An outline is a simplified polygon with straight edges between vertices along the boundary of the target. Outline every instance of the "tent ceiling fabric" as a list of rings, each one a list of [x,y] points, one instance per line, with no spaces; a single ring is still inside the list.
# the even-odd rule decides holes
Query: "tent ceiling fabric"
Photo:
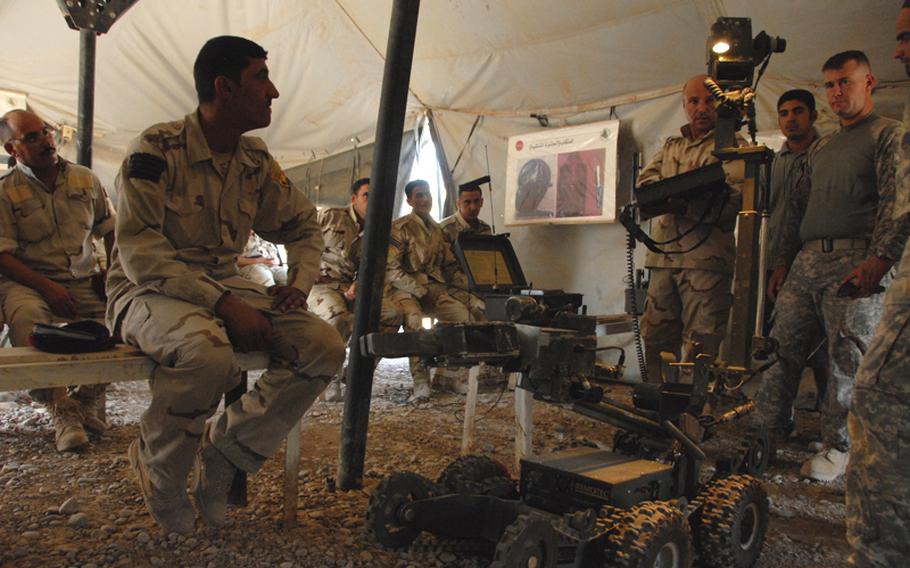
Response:
[[[579,108],[598,109],[598,103],[622,97],[632,100],[674,95],[673,90],[692,74],[703,70],[708,20],[715,13],[752,17],[754,32],[764,29],[789,41],[787,53],[775,55],[767,75],[769,98],[792,86],[818,86],[822,60],[838,50],[861,47],[869,54],[879,80],[886,85],[905,84],[903,68],[891,60],[893,19],[899,6],[892,0],[848,0],[833,2],[810,0],[636,0],[425,0],[421,5],[409,104],[409,125],[424,108],[517,117],[544,110],[570,117]],[[261,134],[286,168],[349,149],[355,135],[363,144],[373,140],[392,0],[141,0],[98,41],[95,109],[96,161],[122,153],[128,140],[152,123],[182,116],[196,105],[191,70],[196,52],[206,39],[223,33],[249,36],[270,51],[269,64],[282,98],[275,102],[272,126]],[[0,6],[4,32],[4,54],[0,62],[0,89],[28,93],[30,106],[51,121],[75,125],[78,76],[78,34],[68,29],[54,0],[4,0]],[[673,132],[677,124],[660,123],[645,133],[647,145]],[[884,112],[897,115],[901,97],[885,96]],[[762,128],[774,128],[774,117],[764,111]],[[773,103],[759,99],[762,110],[773,109]],[[114,164],[96,163],[97,169],[112,169]]]

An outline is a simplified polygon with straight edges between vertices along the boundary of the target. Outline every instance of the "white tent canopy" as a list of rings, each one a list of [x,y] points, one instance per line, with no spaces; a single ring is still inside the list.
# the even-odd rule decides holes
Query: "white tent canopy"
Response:
[[[900,2],[877,0],[424,0],[421,6],[410,91],[408,127],[427,109],[432,109],[450,164],[461,150],[477,115],[484,116],[453,176],[458,182],[485,174],[488,152],[496,196],[482,214],[489,220],[492,204],[500,230],[507,136],[541,129],[531,113],[547,113],[552,127],[618,116],[622,123],[619,195],[629,193],[629,152],[643,148],[646,158],[684,122],[678,90],[687,77],[705,70],[705,43],[711,23],[720,15],[752,17],[754,33],[762,29],[788,40],[788,51],[774,56],[758,91],[759,128],[776,130],[775,100],[786,88],[803,87],[816,91],[823,118],[831,122],[821,84],[820,66],[831,53],[860,48],[868,54],[880,83],[876,98],[881,113],[899,116],[906,79],[903,68],[892,59],[894,20]],[[269,66],[281,96],[273,105],[273,124],[260,134],[286,169],[351,149],[353,138],[365,143],[374,138],[392,0],[140,0],[97,43],[94,166],[104,181],[112,180],[128,141],[149,124],[182,116],[196,106],[191,69],[198,48],[210,37],[226,33],[249,37],[269,50]],[[78,34],[68,28],[54,0],[1,0],[0,5],[3,45],[0,61],[0,89],[25,94],[29,107],[56,124],[76,126],[78,71]],[[536,285],[584,292],[592,313],[616,312],[621,308],[624,232],[616,224],[518,228],[512,238],[527,273]]]

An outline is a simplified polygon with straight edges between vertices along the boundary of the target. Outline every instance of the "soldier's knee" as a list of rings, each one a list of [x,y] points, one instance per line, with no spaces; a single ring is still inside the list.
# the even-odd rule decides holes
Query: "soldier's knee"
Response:
[[[332,376],[338,372],[345,359],[346,344],[340,334],[333,328],[323,322],[319,322],[323,329],[315,328],[307,339],[312,347],[313,358],[310,362],[313,376]]]
[[[223,383],[231,377],[235,368],[233,347],[227,339],[211,334],[198,333],[185,338],[178,350],[175,365],[178,368],[193,369],[203,381],[215,383]]]
[[[10,340],[14,346],[23,346],[27,345],[27,339],[30,334],[35,323],[47,323],[53,320],[53,314],[44,302],[36,301],[22,302],[7,314],[8,324],[10,328]]]

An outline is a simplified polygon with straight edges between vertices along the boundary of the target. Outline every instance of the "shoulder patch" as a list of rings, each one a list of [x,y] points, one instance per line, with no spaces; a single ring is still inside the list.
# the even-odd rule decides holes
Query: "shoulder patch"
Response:
[[[160,177],[166,168],[166,161],[162,158],[146,153],[132,153],[128,159],[128,177],[138,179],[145,179],[156,183],[160,181]]]
[[[272,163],[270,175],[271,179],[282,187],[285,188],[290,187],[290,182],[284,171],[276,161],[272,160]]]

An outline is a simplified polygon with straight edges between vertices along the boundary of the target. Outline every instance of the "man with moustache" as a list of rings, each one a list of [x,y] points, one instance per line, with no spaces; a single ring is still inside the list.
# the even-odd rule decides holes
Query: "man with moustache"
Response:
[[[454,254],[454,247],[459,235],[463,233],[474,235],[493,235],[491,226],[478,217],[484,203],[484,201],[480,186],[468,183],[459,186],[456,204],[456,213],[440,221],[439,225],[446,241]],[[465,291],[455,296],[462,302],[467,301],[473,318],[479,320],[485,319],[485,303],[478,297]]]
[[[463,322],[472,319],[468,304],[467,279],[459,267],[440,227],[430,215],[432,200],[428,183],[423,180],[413,180],[404,187],[407,203],[413,208],[411,213],[392,222],[386,279],[386,296],[402,315],[405,329],[413,332],[422,328],[422,319],[428,314],[444,322]],[[413,401],[424,400],[430,397],[430,384],[429,369],[416,357],[411,357],[411,372],[414,383]]]
[[[35,113],[14,109],[0,118],[0,137],[8,154],[16,159],[16,165],[0,178],[0,285],[0,292],[13,346],[26,346],[34,324],[74,321],[80,319],[103,320],[105,311],[104,274],[95,258],[95,238],[103,239],[108,260],[114,238],[115,213],[107,193],[96,176],[89,169],[58,157],[50,128]],[[102,434],[108,427],[102,419],[105,385],[85,385],[69,389],[62,387],[31,390],[30,395],[47,406],[54,423],[57,451],[72,451],[88,443],[86,429],[95,434]]]
[[[803,171],[783,211],[780,239],[768,288],[770,297],[777,296],[776,317],[771,335],[779,344],[778,363],[765,372],[756,400],[756,417],[764,422],[773,438],[782,439],[788,428],[792,408],[781,403],[779,394],[797,383],[810,353],[823,338],[827,339],[829,380],[821,410],[822,450],[802,465],[801,474],[814,480],[831,481],[845,472],[850,444],[846,423],[856,373],[883,310],[883,286],[888,285],[890,268],[900,257],[906,237],[906,229],[893,221],[895,193],[894,159],[899,139],[900,123],[876,115],[871,93],[876,82],[868,60],[863,52],[852,50],[833,55],[822,66],[827,99],[841,126],[834,132],[821,138],[809,151]]]
[[[696,198],[688,201],[674,200],[671,204],[672,212],[655,218],[651,236],[660,243],[682,236],[675,242],[663,245],[666,255],[648,251],[645,265],[652,271],[641,328],[646,350],[646,369],[648,382],[661,382],[661,352],[668,352],[688,359],[698,354],[691,352],[697,343],[700,353],[716,355],[725,330],[732,297],[730,291],[734,265],[735,247],[733,231],[741,202],[739,187],[744,177],[744,165],[740,160],[724,165],[730,192],[726,199]],[[720,161],[714,156],[716,112],[713,97],[703,83],[708,75],[697,75],[685,82],[682,105],[689,122],[681,128],[681,135],[668,138],[664,145],[639,176],[638,187],[684,173]],[[713,224],[699,224],[702,219],[717,219]]]
[[[131,143],[117,179],[119,194],[118,239],[108,283],[108,322],[128,343],[139,348],[158,363],[150,382],[152,401],[140,420],[140,436],[129,448],[129,461],[150,514],[166,532],[192,532],[196,517],[186,491],[188,474],[194,469],[192,492],[204,523],[217,528],[224,524],[229,487],[238,469],[255,474],[342,366],[345,344],[331,326],[307,310],[307,295],[316,277],[323,245],[315,207],[288,179],[261,139],[243,134],[271,123],[271,102],[280,96],[269,75],[264,48],[241,37],[221,36],[207,41],[197,56],[193,70],[199,105],[183,119],[151,126]],[[236,265],[251,229],[272,243],[284,244],[288,253],[288,284],[267,288],[240,277]],[[267,351],[271,363],[252,389],[232,404],[213,422],[205,423],[215,412],[223,393],[238,384],[240,374],[233,351]]]
[[[847,537],[853,551],[849,563],[859,568],[883,568],[904,565],[910,557],[910,456],[906,450],[910,424],[910,331],[907,327],[910,320],[910,265],[905,244],[902,263],[884,299],[885,307],[881,322],[857,372],[848,424],[851,442],[850,457],[846,475]],[[910,97],[908,97],[903,116],[904,131],[899,141],[896,181],[895,223],[905,226],[910,222],[910,139],[906,130],[910,125]],[[901,61],[910,78],[910,1],[905,1],[898,15],[895,58]]]

